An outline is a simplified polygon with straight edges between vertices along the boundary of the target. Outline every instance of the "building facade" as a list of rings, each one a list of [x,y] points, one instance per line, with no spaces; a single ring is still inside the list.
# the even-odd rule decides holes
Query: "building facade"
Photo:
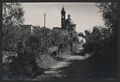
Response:
[[[64,8],[64,6],[61,11],[61,28],[64,30],[71,32],[76,32],[76,24],[74,24],[69,14],[67,20],[66,17],[66,12]]]

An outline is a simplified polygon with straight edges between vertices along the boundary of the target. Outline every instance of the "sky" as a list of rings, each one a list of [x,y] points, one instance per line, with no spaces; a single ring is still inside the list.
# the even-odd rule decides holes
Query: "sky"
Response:
[[[100,11],[99,13],[99,8],[96,7],[95,3],[83,3],[79,2],[75,3],[71,2],[67,3],[67,2],[62,3],[62,2],[57,3],[53,2],[45,3],[39,2],[41,3],[35,3],[31,2],[33,3],[21,3],[23,7],[24,12],[24,16],[25,20],[24,24],[37,25],[41,26],[40,27],[44,26],[44,13],[46,13],[46,27],[53,29],[51,28],[56,27],[61,27],[61,10],[63,6],[64,6],[66,13],[66,19],[69,13],[70,15],[72,20],[76,25],[76,31],[79,32],[85,32],[83,31],[87,29],[89,30],[93,28],[93,26],[104,26],[104,22],[102,17],[102,13]]]

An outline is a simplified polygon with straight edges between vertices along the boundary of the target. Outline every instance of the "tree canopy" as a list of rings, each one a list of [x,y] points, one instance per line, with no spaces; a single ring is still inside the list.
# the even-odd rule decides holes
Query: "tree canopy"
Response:
[[[3,49],[7,49],[5,48],[9,49],[8,48],[13,46],[14,43],[18,37],[20,30],[20,26],[23,24],[24,20],[23,16],[24,14],[23,9],[21,5],[22,4],[16,3],[3,3],[2,6],[3,7],[2,12],[2,29],[3,41],[2,39],[3,43],[2,41],[3,47]]]
[[[120,6],[119,8],[120,3],[118,2],[114,2],[110,3],[102,3],[96,4],[99,9],[101,10],[99,11],[103,13],[102,17],[103,15],[103,20],[105,21],[105,25],[109,28],[111,29],[111,33],[113,34],[117,33],[117,30],[119,26],[119,20],[120,10]]]

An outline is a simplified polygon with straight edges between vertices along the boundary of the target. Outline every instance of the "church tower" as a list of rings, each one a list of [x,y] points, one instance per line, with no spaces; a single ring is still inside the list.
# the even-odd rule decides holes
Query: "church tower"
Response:
[[[61,28],[63,28],[64,30],[65,26],[65,19],[66,21],[65,16],[66,12],[64,8],[64,6],[61,11]]]

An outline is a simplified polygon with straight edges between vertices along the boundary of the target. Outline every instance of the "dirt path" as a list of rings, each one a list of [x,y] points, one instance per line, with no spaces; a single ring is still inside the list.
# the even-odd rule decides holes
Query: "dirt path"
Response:
[[[80,70],[76,69],[76,67],[71,69],[72,66],[79,66],[77,65],[81,63],[80,62],[85,60],[89,58],[91,56],[88,54],[84,55],[86,56],[73,55],[69,55],[59,56],[65,60],[63,61],[61,61],[51,66],[52,67],[48,70],[44,71],[44,74],[41,75],[36,78],[37,79],[41,79],[46,78],[44,79],[53,78],[53,80],[56,76],[56,78],[65,77],[67,75],[71,75],[73,70],[73,72],[78,71]],[[70,70],[71,72],[68,71],[68,72],[65,70]],[[77,62],[79,63],[76,63]]]

